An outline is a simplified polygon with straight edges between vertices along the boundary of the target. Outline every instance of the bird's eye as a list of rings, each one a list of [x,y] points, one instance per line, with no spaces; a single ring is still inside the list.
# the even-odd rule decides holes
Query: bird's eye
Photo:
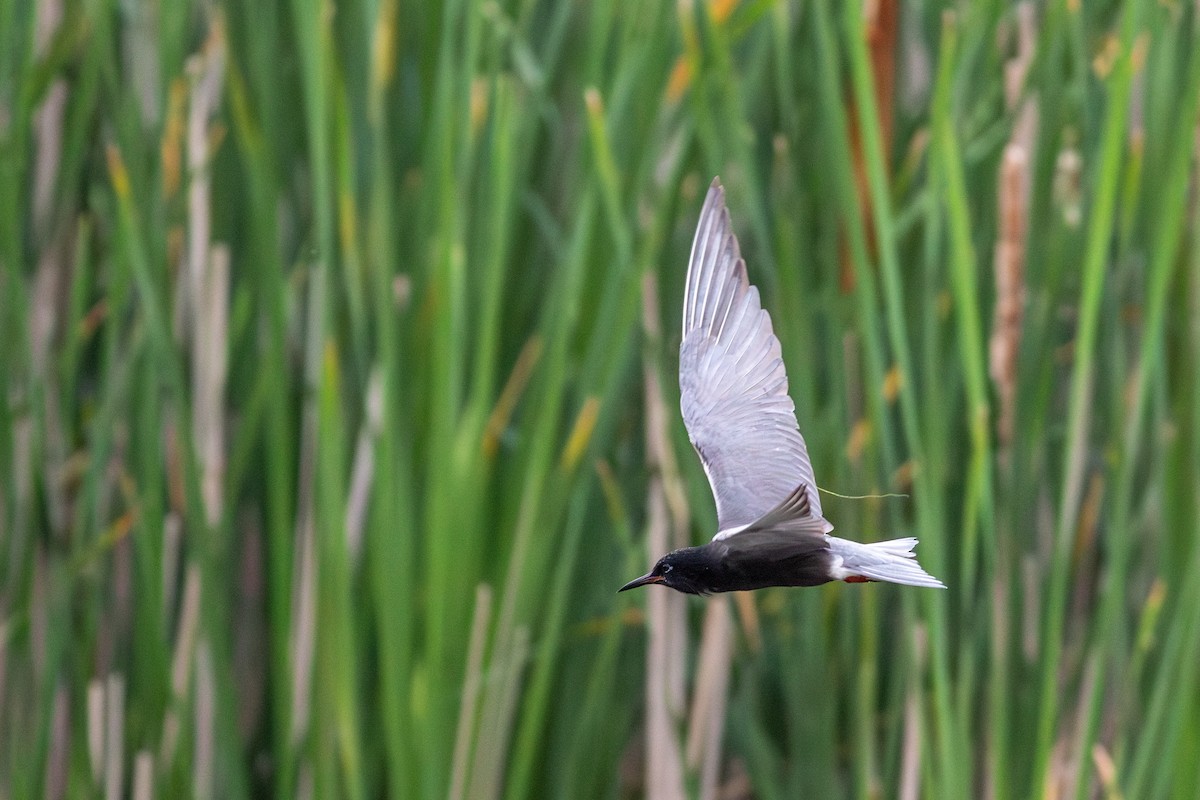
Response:
[[[668,573],[672,570],[672,566],[668,564],[669,565],[664,565],[663,570],[663,574],[667,574]]]

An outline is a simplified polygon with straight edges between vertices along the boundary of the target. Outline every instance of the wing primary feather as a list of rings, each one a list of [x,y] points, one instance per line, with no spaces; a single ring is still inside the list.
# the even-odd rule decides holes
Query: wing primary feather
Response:
[[[738,258],[731,276],[727,279],[726,284],[730,297],[724,304],[724,312],[721,317],[719,326],[717,328],[715,337],[718,341],[722,339],[728,319],[736,301],[738,291],[741,287],[741,280],[740,276],[745,274],[744,260]]]
[[[723,256],[723,234],[729,227],[727,211],[723,207],[714,210],[715,228],[708,233],[706,240],[705,257],[703,263],[704,270],[701,276],[703,291],[695,326],[702,330],[711,330],[711,305],[710,301],[718,275],[718,267]]]
[[[732,359],[731,363],[736,365],[742,356],[755,342],[755,336],[744,336],[738,339],[731,336],[724,349],[724,354]],[[752,308],[755,304],[755,296],[751,290],[743,295],[738,302],[738,316],[734,321],[733,330],[740,330],[744,325],[747,317],[753,318],[757,309]]]
[[[700,289],[702,284],[706,284],[712,270],[714,260],[712,250],[715,228],[719,231],[723,227],[727,229],[727,225],[721,226],[724,209],[723,189],[715,178],[709,189],[702,211],[689,260],[683,327],[683,335],[698,327],[702,321]]]
[[[711,248],[712,250],[713,229],[717,221],[717,216],[710,211],[703,238],[697,267],[696,294],[692,325],[693,329],[702,329],[704,322],[713,271]]]

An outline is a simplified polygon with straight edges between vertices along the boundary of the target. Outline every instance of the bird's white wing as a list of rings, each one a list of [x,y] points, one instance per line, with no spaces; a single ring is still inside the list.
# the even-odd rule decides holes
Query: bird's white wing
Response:
[[[715,539],[732,535],[795,495],[790,504],[806,504],[809,514],[821,519],[820,501],[805,443],[798,429],[778,339],[774,335],[769,314],[761,306],[757,289],[750,284],[725,204],[723,189],[716,178],[709,190],[698,223],[687,274],[683,314],[683,336],[680,355],[681,411],[692,443],[701,459],[716,501],[719,530]]]

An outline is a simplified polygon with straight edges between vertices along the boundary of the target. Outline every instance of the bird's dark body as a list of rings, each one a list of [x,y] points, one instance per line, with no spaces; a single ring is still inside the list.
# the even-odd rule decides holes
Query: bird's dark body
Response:
[[[788,531],[754,531],[739,534],[700,546],[680,549],[666,555],[651,575],[669,587],[689,594],[707,594],[732,591],[746,591],[775,586],[816,586],[833,580],[830,570],[832,556],[822,537],[800,536]]]

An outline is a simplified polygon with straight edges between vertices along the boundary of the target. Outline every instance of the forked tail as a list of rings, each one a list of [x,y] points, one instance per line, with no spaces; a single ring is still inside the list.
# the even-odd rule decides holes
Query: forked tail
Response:
[[[831,571],[835,579],[849,582],[882,581],[913,586],[935,588],[946,588],[941,581],[928,573],[918,564],[913,550],[919,540],[911,537],[865,544],[828,536],[827,537],[834,559]]]

